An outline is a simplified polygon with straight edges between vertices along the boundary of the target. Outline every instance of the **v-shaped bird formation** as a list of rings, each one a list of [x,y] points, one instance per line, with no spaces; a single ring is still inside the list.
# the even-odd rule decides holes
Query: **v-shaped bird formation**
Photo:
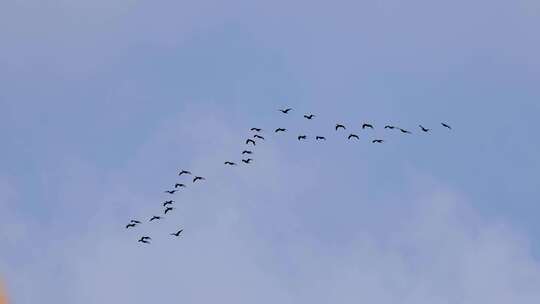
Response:
[[[253,127],[249,130],[255,134],[245,140],[245,144],[248,148],[239,153],[241,155],[240,160],[244,165],[249,165],[255,160],[251,157],[246,157],[254,155],[254,151],[252,149],[256,147],[259,140],[264,141],[265,137],[260,134],[264,132],[263,128]],[[333,133],[337,133],[346,134],[341,138],[351,141],[360,141],[363,136],[357,135],[361,133],[346,132],[355,128],[339,122],[335,124]],[[170,213],[177,209],[174,206],[175,201],[170,199],[162,202],[163,209],[163,215],[154,215],[149,218],[148,222],[154,222],[162,219]],[[327,138],[327,134],[316,134],[312,136],[305,134],[297,134],[296,139],[300,142],[307,141],[313,138],[317,142],[326,142]],[[195,175],[190,171],[182,169],[178,174],[181,179],[187,176],[192,179],[192,184],[197,184],[206,181],[206,177]],[[396,129],[404,135],[410,135],[414,132],[394,125],[385,125],[382,129],[388,132]],[[184,183],[176,182],[173,189],[163,191],[169,195],[173,195],[183,189],[189,187]],[[374,124],[365,122],[357,125],[358,131],[373,130],[377,128]],[[140,221],[133,219],[124,227],[127,229],[133,229],[144,223]],[[286,128],[278,127],[272,133],[276,136],[284,136],[289,132]],[[141,236],[137,241],[142,244],[151,244],[152,238],[148,236]],[[279,109],[280,115],[291,116],[290,112],[294,112],[294,109],[288,107],[283,109]],[[378,138],[370,138],[372,144],[382,144],[388,142],[384,139]],[[314,120],[317,116],[311,113],[305,113],[302,118],[309,120]],[[180,236],[185,229],[180,228],[176,231],[169,234],[175,238]],[[434,131],[419,124],[419,133],[426,133]],[[230,167],[238,166],[237,162],[229,160],[225,160],[223,164]],[[440,122],[443,129],[452,130],[451,126],[444,122]],[[270,132],[267,136],[271,135]]]

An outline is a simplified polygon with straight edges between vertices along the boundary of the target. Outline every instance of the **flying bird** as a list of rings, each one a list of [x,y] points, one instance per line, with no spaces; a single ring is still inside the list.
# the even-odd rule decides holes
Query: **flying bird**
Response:
[[[297,137],[299,141],[300,140],[306,140],[307,138],[307,136],[305,135],[301,135]]]
[[[327,139],[323,136],[316,136],[316,140],[325,140]]]
[[[292,108],[289,108],[285,109],[279,109],[279,111],[285,114],[289,114],[287,113],[292,110]]]
[[[159,216],[154,216],[149,220],[150,222],[154,220],[159,220],[163,218]]]
[[[252,139],[247,139],[246,142],[246,144],[252,143],[254,147],[256,145],[255,141]]]
[[[231,165],[232,166],[236,165],[236,163],[228,161],[224,162],[225,165]]]
[[[350,134],[348,137],[348,139],[354,138],[359,139],[359,136],[355,134]]]
[[[449,129],[452,129],[450,125],[449,127],[449,125],[445,123],[441,123],[442,126]]]
[[[259,128],[251,128],[250,130],[252,131],[259,132],[263,129]]]
[[[168,200],[163,203],[163,207],[167,207],[165,206],[170,205],[174,203],[174,200]]]
[[[288,130],[284,128],[277,128],[275,131],[275,133],[281,132],[285,132]]]
[[[376,139],[371,142],[373,143],[383,143],[384,141],[385,140]]]
[[[126,225],[126,229],[133,227],[137,226],[136,225],[135,223],[130,223]]]
[[[173,194],[179,190],[165,190],[167,191],[163,191],[166,193]]]
[[[167,207],[164,211],[164,214],[167,214],[167,212],[171,211],[175,208],[171,207]]]
[[[374,129],[373,125],[366,123],[365,122],[362,126],[362,129],[369,128]]]
[[[193,174],[189,171],[183,170],[177,174],[180,176],[184,174],[192,175],[190,174]]]
[[[421,125],[419,125],[419,126],[423,132],[428,132],[431,130],[427,128],[426,128]]]
[[[140,221],[136,220],[132,220],[129,222],[133,223],[138,224],[142,223]]]
[[[244,154],[252,154],[253,152],[249,150],[245,150],[241,153]]]
[[[401,129],[399,130],[403,133],[408,134],[413,134],[409,131],[404,129],[399,128]]]
[[[256,134],[255,136],[254,134],[254,138],[258,138],[264,140],[266,139],[262,136]]]
[[[152,239],[149,237],[142,237],[137,241],[139,242],[147,244],[151,244],[149,243],[151,242],[147,241]]]
[[[193,179],[193,183],[194,183],[198,180],[207,180],[203,177],[197,176]]]
[[[308,114],[304,115],[305,118],[309,120],[313,119],[315,116],[316,115],[312,114],[306,115]]]
[[[242,162],[247,163],[245,164],[249,164],[253,159],[249,158],[247,159],[242,159]]]
[[[383,128],[386,129],[395,129],[395,126],[389,125],[387,125]]]
[[[344,129],[345,131],[346,127],[345,126],[340,124],[336,124],[335,129],[336,131],[340,128]]]
[[[186,185],[181,183],[176,183],[174,187],[177,188],[187,187],[186,186]]]
[[[174,233],[169,234],[177,237],[183,232],[183,229],[180,229],[179,231],[175,233]]]

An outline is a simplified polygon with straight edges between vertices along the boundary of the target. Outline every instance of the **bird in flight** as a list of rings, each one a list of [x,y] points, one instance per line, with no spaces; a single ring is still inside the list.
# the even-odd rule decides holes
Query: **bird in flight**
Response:
[[[254,147],[256,145],[255,141],[252,139],[247,139],[246,142],[246,144],[252,143]]]
[[[236,163],[228,161],[227,161],[223,164],[227,165],[231,165],[232,166],[236,165]]]
[[[316,136],[316,140],[325,140],[327,139],[323,136]]]
[[[244,154],[252,154],[253,152],[249,150],[245,150],[241,153]]]
[[[386,129],[395,129],[395,126],[389,125],[387,125],[383,128]]]
[[[140,242],[148,244],[151,243],[147,240],[151,240],[151,238],[146,236],[141,237],[138,241],[139,242]]]
[[[449,129],[452,129],[450,125],[449,127],[449,125],[445,123],[441,123],[442,126]]]
[[[376,139],[371,142],[373,143],[382,143],[385,141],[380,139]]]
[[[203,177],[197,176],[193,179],[193,183],[194,183],[198,180],[207,180]]]
[[[183,170],[177,174],[180,176],[184,174],[192,175],[190,174],[193,174],[189,171]]]
[[[355,139],[359,139],[359,136],[355,134],[350,134],[348,137],[348,139],[355,138]]]
[[[419,126],[423,132],[428,132],[431,130],[427,128],[426,128],[421,125],[419,125]]]
[[[362,126],[362,129],[369,128],[374,129],[373,125],[366,123],[365,122]]]
[[[264,140],[266,139],[262,136],[256,134],[255,136],[254,134],[254,138],[258,138]]]
[[[166,193],[173,194],[179,190],[165,190],[167,191],[163,191]]]
[[[126,229],[133,227],[137,226],[136,225],[135,223],[130,223],[126,225]]]
[[[279,109],[279,111],[285,114],[289,114],[287,113],[292,110],[292,108],[289,108],[285,109]]]
[[[150,222],[154,220],[159,220],[163,218],[159,216],[154,216],[149,220]]]
[[[281,132],[285,132],[288,130],[284,128],[277,128],[275,131],[275,133]]]
[[[184,187],[185,189],[186,185],[181,183],[176,183],[174,187],[176,188],[180,188]]]
[[[166,207],[168,205],[172,205],[174,202],[174,200],[168,200],[163,203],[163,207]]]
[[[242,162],[247,163],[245,164],[249,164],[253,159],[249,158],[247,159],[242,159]]]
[[[141,222],[137,220],[132,220],[129,222],[136,224],[140,224]]]
[[[346,127],[344,125],[340,124],[336,124],[335,129],[336,131],[340,128],[344,129],[345,131]]]
[[[308,114],[304,115],[305,118],[309,120],[313,119],[315,116],[316,115],[312,114],[306,115]]]
[[[177,237],[183,232],[183,229],[180,229],[179,231],[175,233],[174,233],[169,234]]]
[[[401,129],[399,130],[403,133],[408,134],[413,134],[409,131],[404,129],[399,128]]]
[[[252,131],[259,132],[263,129],[259,128],[251,128],[250,130]]]
[[[299,141],[300,140],[306,140],[307,138],[307,136],[305,135],[301,135],[297,137]]]
[[[175,208],[171,207],[166,207],[165,211],[164,209],[164,214],[167,214],[167,212],[171,211]]]

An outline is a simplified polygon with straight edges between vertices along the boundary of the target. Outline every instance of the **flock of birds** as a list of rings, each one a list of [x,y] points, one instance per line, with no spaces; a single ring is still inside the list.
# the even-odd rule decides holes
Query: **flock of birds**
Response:
[[[155,216],[150,217],[149,222],[153,222],[163,219],[167,214],[175,209],[173,205],[176,201],[168,199],[162,203],[163,211],[163,216]],[[249,130],[255,133],[252,137],[246,139],[245,144],[249,146],[256,146],[258,140],[266,140],[261,134],[263,129],[254,127]],[[205,177],[195,175],[187,170],[181,170],[177,176],[192,176],[192,184],[205,181]],[[245,164],[250,164],[253,160],[250,156],[255,152],[251,150],[245,149],[241,153],[244,158],[240,160]],[[173,189],[163,191],[166,193],[172,195],[188,186],[184,183],[175,183]],[[404,134],[413,134],[408,130],[392,125],[385,125],[383,129],[392,130],[398,130]],[[124,227],[127,229],[134,228],[143,222],[133,219]],[[139,243],[150,244],[152,239],[148,236],[143,236],[138,239]],[[343,124],[337,123],[334,131],[347,130],[347,127]],[[356,133],[350,133],[347,137],[348,140],[359,140],[360,138]],[[179,237],[182,233],[184,229],[179,229],[169,234],[173,237]],[[363,123],[361,129],[375,129],[374,125],[367,123]],[[432,130],[419,124],[418,126],[421,132],[426,133]],[[308,139],[308,135],[297,135],[297,141],[304,141]],[[386,140],[375,138],[370,141],[375,144],[382,144]],[[302,116],[309,121],[317,117],[313,114],[306,114]],[[325,141],[327,137],[320,135],[315,135],[315,141]],[[286,115],[294,109],[286,108],[277,110]],[[273,133],[281,133],[289,131],[285,128],[276,128]],[[238,164],[232,161],[225,161],[223,165],[230,166],[237,166]],[[449,130],[453,129],[449,124],[442,122],[441,126]]]

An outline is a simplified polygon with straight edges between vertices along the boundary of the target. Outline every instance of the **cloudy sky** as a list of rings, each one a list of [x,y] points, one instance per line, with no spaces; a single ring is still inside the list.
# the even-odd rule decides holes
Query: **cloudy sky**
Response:
[[[149,1],[129,0],[61,1],[9,0],[0,2],[0,278],[5,284],[11,303],[360,303],[539,303],[540,299],[540,159],[540,142],[536,133],[540,111],[540,3],[534,0],[288,1]],[[266,140],[257,145],[252,166],[223,167],[225,159],[239,162],[250,127],[264,128]],[[147,224],[148,217],[162,213],[163,191],[179,180],[188,182],[188,188],[175,196],[177,210],[159,223]],[[208,178],[199,186],[175,175],[181,167]],[[332,129],[339,121],[362,138],[354,144]],[[327,143],[297,142],[296,135],[326,135]],[[380,129],[387,122],[415,131],[408,136]],[[146,222],[129,231],[123,227],[132,217]],[[151,235],[154,243],[145,247],[135,241],[142,235]],[[290,130],[281,137],[268,131],[279,126]],[[275,110],[286,105],[295,108],[287,117]],[[430,134],[418,134],[418,123],[434,129]],[[363,121],[375,124],[375,131],[360,131]],[[184,237],[173,240],[168,234],[182,228]],[[441,120],[453,125],[452,132],[439,127]],[[385,138],[383,146],[370,144],[372,138]],[[318,115],[312,122],[302,118],[304,112]]]

